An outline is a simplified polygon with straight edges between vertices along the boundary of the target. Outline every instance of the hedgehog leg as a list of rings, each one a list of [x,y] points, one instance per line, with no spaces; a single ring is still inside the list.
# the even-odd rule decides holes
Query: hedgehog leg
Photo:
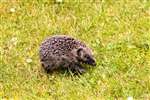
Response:
[[[51,72],[53,69],[52,70],[51,65],[48,65],[44,68],[47,73]]]
[[[50,64],[42,63],[42,66],[46,72],[47,73],[51,72],[55,69],[53,65],[54,64]]]
[[[72,66],[73,70],[77,71],[75,72],[84,73],[86,71],[84,67],[83,67],[79,64],[74,64],[76,65]]]

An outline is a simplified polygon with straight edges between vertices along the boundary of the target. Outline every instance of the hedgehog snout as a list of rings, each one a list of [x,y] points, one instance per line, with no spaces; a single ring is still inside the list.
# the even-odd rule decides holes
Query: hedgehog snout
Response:
[[[90,63],[91,64],[89,65],[96,66],[96,64],[95,60],[91,60]]]
[[[87,59],[86,63],[87,61],[87,64],[94,66],[96,66],[96,61],[92,58],[88,58],[90,59]]]

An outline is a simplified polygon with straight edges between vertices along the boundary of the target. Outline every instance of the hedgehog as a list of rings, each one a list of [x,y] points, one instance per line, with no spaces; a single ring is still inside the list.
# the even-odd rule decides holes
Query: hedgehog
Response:
[[[96,62],[94,58],[92,50],[84,43],[72,37],[65,35],[55,35],[51,37],[49,37],[41,43],[39,52],[40,56],[40,60],[41,64],[46,72],[51,72],[57,69],[62,68],[69,69],[76,72],[83,73],[87,70],[84,69],[86,68],[82,66],[85,64],[87,64],[92,66],[96,66]]]

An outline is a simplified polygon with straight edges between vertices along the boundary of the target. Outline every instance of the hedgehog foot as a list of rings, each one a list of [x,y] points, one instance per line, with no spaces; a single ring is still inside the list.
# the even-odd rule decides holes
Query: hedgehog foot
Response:
[[[86,71],[84,67],[83,67],[79,64],[75,64],[73,67],[73,69],[74,71],[82,74],[82,73],[86,73],[84,72]]]
[[[54,66],[47,64],[42,64],[42,66],[44,69],[46,73],[50,73],[51,72],[55,69]]]

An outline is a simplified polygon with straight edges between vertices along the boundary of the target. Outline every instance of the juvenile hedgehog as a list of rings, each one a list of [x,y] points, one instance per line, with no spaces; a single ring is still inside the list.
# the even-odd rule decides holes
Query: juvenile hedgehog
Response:
[[[96,66],[96,64],[93,56],[92,53],[91,49],[87,47],[84,43],[71,37],[63,35],[58,35],[51,37],[47,39],[41,44],[40,49],[40,59],[41,63],[44,68],[46,72],[52,71],[59,68],[67,68],[75,71],[81,73],[85,72],[85,70],[82,66],[83,62],[85,64],[93,65],[91,66]]]

